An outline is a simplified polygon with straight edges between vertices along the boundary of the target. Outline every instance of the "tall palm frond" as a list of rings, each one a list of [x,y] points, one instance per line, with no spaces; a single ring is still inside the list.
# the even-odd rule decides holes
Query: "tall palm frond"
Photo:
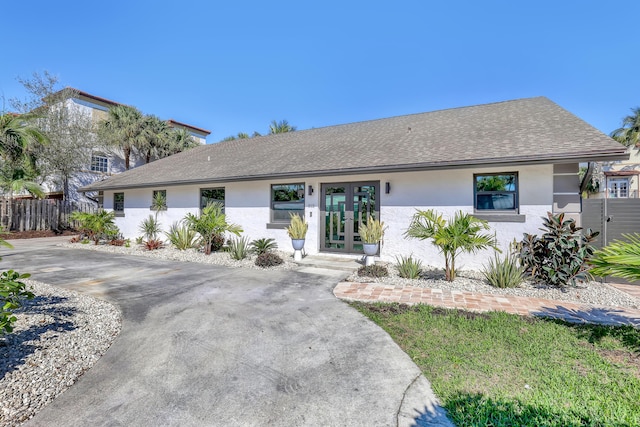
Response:
[[[622,126],[611,133],[610,136],[614,139],[628,147],[631,146],[638,146],[640,143],[640,107],[631,108],[632,114],[623,118]]]

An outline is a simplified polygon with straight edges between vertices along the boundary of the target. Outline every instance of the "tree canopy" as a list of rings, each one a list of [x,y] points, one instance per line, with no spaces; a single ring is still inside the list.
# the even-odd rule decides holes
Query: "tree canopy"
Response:
[[[610,135],[611,137],[624,145],[628,147],[633,146],[638,146],[640,143],[640,107],[631,108],[632,114],[623,118],[621,127],[613,131]]]

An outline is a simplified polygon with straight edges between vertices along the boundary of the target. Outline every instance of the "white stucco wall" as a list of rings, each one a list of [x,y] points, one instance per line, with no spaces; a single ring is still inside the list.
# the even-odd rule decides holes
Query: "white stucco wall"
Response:
[[[138,229],[140,222],[154,212],[149,209],[153,190],[166,189],[168,210],[160,214],[159,218],[165,230],[174,221],[182,219],[187,212],[197,213],[199,209],[199,189],[210,187],[225,187],[226,213],[229,221],[241,225],[249,239],[274,238],[282,250],[290,250],[291,244],[285,230],[267,228],[270,218],[270,184],[280,184],[305,182],[305,216],[309,226],[305,247],[307,254],[319,253],[320,231],[320,189],[322,183],[372,181],[380,181],[380,192],[379,199],[381,218],[388,227],[379,258],[385,261],[395,261],[396,256],[412,254],[423,261],[424,265],[443,266],[442,257],[430,242],[404,239],[403,235],[417,209],[435,209],[448,217],[459,210],[473,214],[473,173],[510,172],[519,172],[519,198],[520,214],[525,216],[525,222],[490,222],[491,232],[495,232],[500,247],[505,250],[514,239],[520,241],[523,232],[538,233],[542,216],[552,209],[553,195],[553,165],[502,168],[464,169],[436,171],[394,173],[266,181],[256,181],[205,185],[139,189],[125,191],[125,217],[117,218],[116,222],[126,237],[133,238],[140,235]],[[493,252],[487,251],[476,255],[461,255],[458,267],[478,269]],[[108,190],[105,194],[105,208],[113,209],[113,192]],[[307,190],[309,185],[314,187],[314,195],[308,196]],[[390,194],[385,194],[385,182],[390,182]]]

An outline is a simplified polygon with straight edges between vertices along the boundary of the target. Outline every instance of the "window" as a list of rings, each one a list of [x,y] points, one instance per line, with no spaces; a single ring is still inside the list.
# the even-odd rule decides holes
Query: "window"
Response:
[[[98,172],[107,173],[108,171],[108,158],[104,156],[96,155],[92,155],[91,160],[91,171]]]
[[[501,173],[497,174],[478,174],[474,175],[474,181],[475,211],[493,212],[497,211],[516,212],[518,208],[518,196],[517,173]]]
[[[150,208],[153,209],[156,207],[156,203],[160,205],[159,210],[166,210],[167,208],[167,204],[166,202],[167,198],[166,194],[166,190],[154,190],[152,194],[152,204]]]
[[[117,213],[123,213],[124,211],[124,193],[120,192],[121,193],[114,193],[114,211]]]
[[[628,198],[628,194],[629,182],[628,178],[608,178],[608,196],[611,198]]]
[[[206,188],[200,190],[200,209],[202,209],[209,204],[215,202],[221,203],[223,207],[223,211],[224,213],[225,199],[225,188]]]
[[[304,183],[298,183],[294,184],[279,184],[271,186],[271,221],[275,223],[290,223],[290,214],[298,214],[304,219],[304,194]]]

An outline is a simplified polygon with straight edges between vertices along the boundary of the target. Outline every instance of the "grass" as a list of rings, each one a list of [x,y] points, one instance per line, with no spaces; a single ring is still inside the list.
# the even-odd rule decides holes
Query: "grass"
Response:
[[[592,325],[572,325],[565,322],[518,316],[500,312],[476,313],[438,308],[422,305],[375,304],[353,303],[356,308],[386,330],[421,369],[454,423],[462,426],[640,426],[640,331],[631,327],[615,327]]]

